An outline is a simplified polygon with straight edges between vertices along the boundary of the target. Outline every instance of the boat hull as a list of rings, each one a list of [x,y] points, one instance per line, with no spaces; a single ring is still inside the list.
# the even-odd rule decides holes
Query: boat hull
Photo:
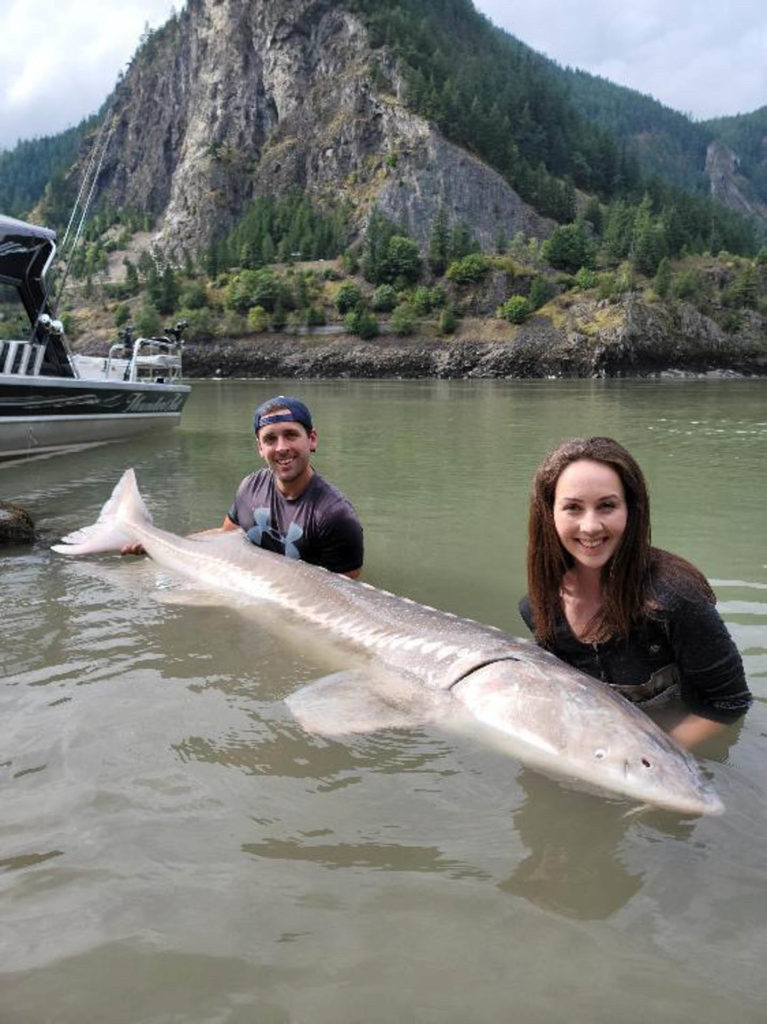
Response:
[[[190,389],[187,385],[34,377],[0,374],[0,459],[49,452],[84,444],[94,444],[121,439],[140,433],[178,425]]]

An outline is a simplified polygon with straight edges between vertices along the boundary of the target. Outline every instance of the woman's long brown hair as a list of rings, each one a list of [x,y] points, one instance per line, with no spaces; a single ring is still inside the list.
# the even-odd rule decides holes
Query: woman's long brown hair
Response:
[[[554,523],[554,496],[559,475],[572,463],[583,459],[604,463],[617,473],[623,485],[627,507],[627,524],[618,549],[603,570],[604,605],[590,628],[590,636],[600,641],[616,635],[627,635],[633,623],[658,611],[654,583],[658,578],[684,580],[701,590],[713,604],[715,598],[705,577],[686,560],[651,546],[650,502],[645,478],[637,462],[625,448],[610,437],[596,437],[564,441],[546,456],[534,476],[530,501],[527,562],[528,592],[537,640],[546,646],[554,643],[555,623],[562,610],[560,591],[564,574],[574,562],[560,542]]]

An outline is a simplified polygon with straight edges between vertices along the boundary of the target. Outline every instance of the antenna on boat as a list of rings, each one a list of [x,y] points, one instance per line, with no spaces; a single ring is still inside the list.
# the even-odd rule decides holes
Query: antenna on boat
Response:
[[[114,125],[111,109],[103,120],[89,158],[61,245],[62,253],[66,249],[70,234],[77,218],[79,208],[81,207],[79,218],[65,261],[64,271],[58,292],[52,305],[52,312],[54,317],[59,306],[75,250],[80,240],[94,194],[96,185],[108,148]]]

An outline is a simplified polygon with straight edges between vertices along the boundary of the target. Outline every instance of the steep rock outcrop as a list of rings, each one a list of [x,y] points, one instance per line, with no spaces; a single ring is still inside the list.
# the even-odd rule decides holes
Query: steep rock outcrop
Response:
[[[113,133],[98,187],[114,204],[149,210],[158,218],[160,243],[168,250],[196,250],[235,222],[253,197],[301,188],[321,203],[332,204],[342,196],[350,201],[352,221],[360,228],[375,204],[425,244],[437,209],[443,203],[453,221],[466,220],[483,246],[490,249],[501,229],[510,237],[519,230],[546,236],[551,226],[530,209],[497,173],[438,134],[427,121],[408,112],[401,102],[403,86],[396,63],[384,50],[371,51],[364,25],[337,0],[190,0],[185,10],[145,43],[113,97]]]
[[[767,206],[754,197],[753,191],[748,182],[740,173],[738,156],[726,144],[718,139],[709,144],[706,155],[705,172],[709,180],[711,195],[730,208],[746,217],[760,219],[767,223]]]

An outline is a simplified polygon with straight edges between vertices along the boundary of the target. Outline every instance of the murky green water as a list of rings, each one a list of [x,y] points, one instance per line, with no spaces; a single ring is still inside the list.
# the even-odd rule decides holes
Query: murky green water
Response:
[[[331,742],[305,736],[282,703],[288,692],[326,671],[308,650],[289,647],[240,609],[167,604],[170,582],[147,561],[106,557],[68,562],[46,548],[61,533],[92,520],[123,469],[132,464],[158,525],[183,532],[221,522],[238,479],[255,464],[248,422],[255,403],[280,389],[274,382],[197,383],[178,433],[0,469],[0,496],[29,506],[42,532],[37,546],[0,553],[0,786],[0,1021],[4,1024],[135,1024],[467,1022],[615,1024],[764,1021],[767,1011],[767,545],[765,541],[767,386],[764,382],[349,382],[286,384],[312,405],[320,433],[319,469],[353,498],[366,527],[366,580],[434,605],[524,633],[515,605],[524,588],[525,496],[542,453],[566,435],[612,433],[636,453],[652,484],[655,542],[692,558],[715,582],[723,614],[742,652],[757,701],[742,727],[706,753],[706,766],[728,807],[722,819],[690,820],[659,811],[626,817],[627,805],[568,790],[469,740],[420,727]]]

